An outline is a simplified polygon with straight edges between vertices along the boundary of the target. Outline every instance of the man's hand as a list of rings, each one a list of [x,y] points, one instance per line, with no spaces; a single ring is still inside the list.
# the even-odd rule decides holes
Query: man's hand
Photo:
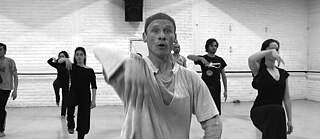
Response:
[[[209,63],[205,58],[201,57],[198,58],[202,61],[201,62],[206,66],[210,64]]]
[[[14,101],[17,97],[17,90],[14,90],[11,95],[11,96]]]

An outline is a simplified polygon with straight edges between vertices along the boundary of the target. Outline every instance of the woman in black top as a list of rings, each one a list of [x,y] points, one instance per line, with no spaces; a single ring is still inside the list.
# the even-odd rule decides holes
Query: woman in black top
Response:
[[[53,83],[54,92],[55,92],[56,101],[56,105],[59,106],[60,100],[59,89],[62,88],[62,99],[61,112],[61,116],[63,116],[64,117],[66,113],[66,97],[65,97],[69,89],[69,75],[68,70],[64,67],[66,66],[65,63],[58,63],[57,60],[59,60],[61,58],[69,58],[69,56],[67,52],[65,51],[61,51],[58,55],[58,59],[57,59],[54,57],[50,58],[47,62],[48,64],[57,69],[57,77]]]
[[[97,90],[96,81],[96,77],[93,69],[86,66],[86,50],[82,47],[77,47],[75,50],[74,60],[73,58],[74,63],[72,64],[69,59],[63,59],[59,60],[59,64],[60,63],[66,62],[67,68],[70,68],[71,84],[69,94],[73,94],[71,100],[67,100],[71,102],[76,102],[76,105],[78,105],[77,124],[78,139],[83,139],[85,135],[89,132],[90,126],[90,109],[95,108],[96,106],[96,88]],[[73,135],[75,126],[74,117],[75,105],[68,105],[67,120],[68,132]],[[90,83],[91,85],[91,93],[90,90]]]
[[[280,46],[278,41],[273,39],[267,39],[262,45],[261,51],[254,54],[249,57],[248,61],[249,67],[254,77],[252,84],[253,88],[258,89],[258,94],[251,109],[250,114],[251,119],[253,123],[262,133],[262,139],[286,139],[288,134],[292,133],[293,129],[292,120],[292,106],[289,92],[288,79],[289,74],[285,70],[275,66],[275,61],[278,61],[278,66],[280,63],[284,63],[280,56],[278,52]],[[285,115],[287,115],[287,125],[288,129],[286,129],[286,119]],[[282,102],[284,103],[285,109],[282,106]]]

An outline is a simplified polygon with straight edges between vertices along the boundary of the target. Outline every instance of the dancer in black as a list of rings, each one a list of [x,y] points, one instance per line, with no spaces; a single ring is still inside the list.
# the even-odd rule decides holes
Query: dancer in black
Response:
[[[66,51],[62,51],[58,54],[58,58],[53,57],[48,60],[47,63],[53,67],[56,68],[57,72],[57,77],[53,83],[54,92],[55,92],[56,101],[56,105],[59,106],[60,102],[60,98],[59,91],[61,87],[62,89],[62,100],[61,111],[61,115],[63,118],[66,114],[66,95],[69,90],[69,75],[68,70],[64,67],[66,67],[65,63],[58,63],[58,60],[61,58],[69,58],[69,56],[67,52]]]
[[[221,88],[220,77],[222,77],[222,79],[224,86],[224,94],[225,102],[227,99],[227,80],[224,69],[227,65],[223,58],[216,55],[216,51],[217,51],[219,45],[216,39],[211,38],[206,41],[205,48],[207,54],[202,56],[200,55],[188,55],[187,58],[195,62],[193,63],[201,66],[202,76],[201,76],[203,80],[206,84],[210,91],[212,98],[213,98],[221,116]]]
[[[254,77],[253,78],[252,87],[258,90],[258,94],[255,100],[252,108],[250,112],[250,116],[253,123],[262,133],[262,139],[286,139],[287,135],[285,134],[289,134],[293,131],[292,118],[292,106],[289,92],[288,79],[289,73],[283,69],[275,66],[275,61],[278,61],[278,63],[284,63],[278,53],[280,45],[278,41],[273,39],[268,39],[262,44],[261,51],[254,54],[249,57],[248,60],[249,67]],[[286,120],[285,115],[287,115],[287,124],[288,128],[286,131]],[[285,113],[282,103],[283,101],[285,108],[286,112]]]
[[[77,47],[75,50],[74,63],[72,64],[68,58],[62,58],[57,62],[61,63],[66,62],[66,67],[70,70],[71,82],[70,91],[68,94],[68,103],[67,120],[68,132],[73,135],[74,131],[75,125],[74,118],[75,106],[78,105],[77,124],[78,139],[83,139],[85,135],[89,132],[90,126],[90,109],[95,108],[96,106],[96,88],[97,90],[96,81],[96,77],[93,69],[86,66],[86,50],[82,47]],[[91,85],[91,93],[90,90],[90,83]]]

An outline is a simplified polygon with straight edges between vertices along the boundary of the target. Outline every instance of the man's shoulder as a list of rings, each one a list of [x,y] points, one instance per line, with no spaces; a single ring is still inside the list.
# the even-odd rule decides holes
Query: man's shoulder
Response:
[[[10,63],[15,63],[15,62],[12,58],[6,57],[5,56],[5,61],[6,61]]]
[[[219,59],[223,59],[222,60],[224,59],[220,56],[216,55],[215,58]]]
[[[8,57],[3,57],[7,60],[14,61],[12,58]]]

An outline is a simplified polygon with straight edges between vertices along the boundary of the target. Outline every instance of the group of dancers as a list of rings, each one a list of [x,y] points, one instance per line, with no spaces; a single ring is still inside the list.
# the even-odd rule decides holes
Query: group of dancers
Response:
[[[106,83],[112,86],[124,105],[124,122],[120,137],[126,139],[185,139],[189,138],[190,127],[192,114],[194,114],[204,131],[204,138],[212,138],[217,139],[221,138],[222,129],[221,110],[221,86],[220,82],[221,76],[224,86],[224,98],[227,99],[227,80],[224,69],[227,65],[223,59],[215,54],[219,46],[218,41],[212,38],[208,39],[205,45],[206,55],[197,55],[191,54],[186,57],[196,64],[200,65],[202,73],[201,77],[194,71],[186,68],[186,58],[180,55],[180,46],[177,42],[176,27],[175,19],[164,13],[158,13],[146,18],[143,36],[143,41],[147,44],[149,55],[143,57],[133,53],[128,56],[113,44],[101,44],[93,49],[96,58],[103,65],[103,73]],[[276,62],[285,64],[278,52],[281,44],[275,39],[269,39],[262,43],[261,51],[252,54],[248,59],[248,64],[253,76],[252,86],[259,91],[250,112],[250,117],[253,123],[262,133],[262,139],[284,139],[293,131],[292,118],[292,108],[288,83],[288,72],[276,65]],[[70,134],[74,134],[76,128],[78,139],[83,139],[90,129],[90,110],[96,107],[96,96],[97,84],[94,70],[86,65],[86,50],[82,47],[77,47],[74,52],[73,62],[66,51],[61,51],[56,58],[51,58],[46,62],[58,70],[57,78],[53,83],[56,99],[56,105],[61,107],[61,117],[67,116],[67,129]],[[18,79],[16,66],[14,61],[6,56],[6,45],[0,42],[0,137],[4,136],[6,112],[5,107],[11,92],[13,100],[17,97]],[[76,106],[78,109],[77,122],[73,121]],[[60,88],[62,88],[61,105],[59,93]]]

